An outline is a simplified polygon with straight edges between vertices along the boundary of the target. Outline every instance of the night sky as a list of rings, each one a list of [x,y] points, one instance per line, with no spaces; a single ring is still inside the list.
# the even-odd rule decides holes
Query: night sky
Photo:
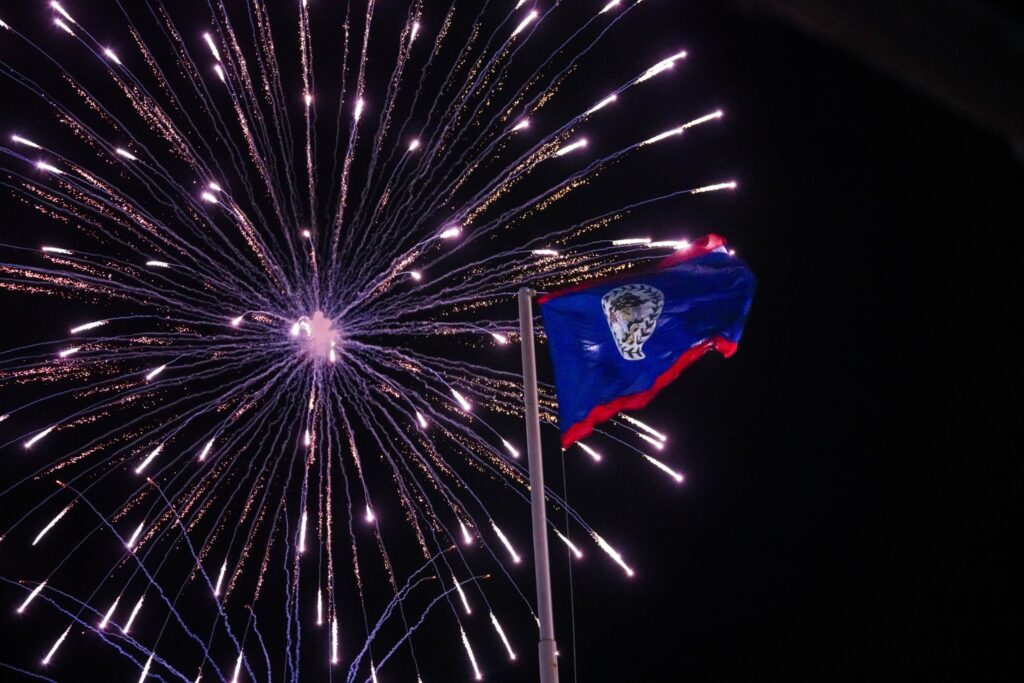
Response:
[[[1012,524],[1020,468],[999,436],[1016,393],[1015,306],[988,309],[1019,283],[1019,258],[1010,254],[1020,219],[1024,166],[1010,143],[856,58],[773,19],[714,3],[650,1],[598,56],[617,74],[634,73],[654,57],[685,49],[692,55],[673,76],[589,132],[594,140],[652,130],[722,107],[725,120],[612,171],[599,188],[621,204],[654,188],[737,179],[739,191],[661,206],[618,227],[622,235],[697,236],[710,230],[725,236],[758,276],[758,290],[740,349],[732,359],[706,357],[638,415],[672,436],[667,457],[688,475],[681,487],[603,446],[608,456],[598,468],[567,451],[563,471],[554,430],[545,430],[549,483],[622,550],[638,571],[630,581],[593,548],[569,578],[561,546],[552,544],[555,611],[564,681],[626,681],[917,678],[938,667],[951,679],[960,671],[998,670],[1016,660],[1000,621],[1020,625],[1019,611],[1003,589],[1009,578],[1003,547],[1020,534]],[[535,657],[529,618],[499,579],[487,588],[507,611],[521,660],[508,666],[496,642],[476,646],[488,681],[535,681]],[[72,304],[1,293],[3,348],[54,337]],[[79,635],[68,640],[48,674],[60,681],[131,680],[136,669]],[[471,678],[451,617],[438,612],[416,640],[426,682]],[[64,622],[17,617],[0,609],[4,662],[34,668]],[[61,231],[4,194],[0,242],[35,245]],[[0,133],[38,113],[6,79],[0,82]],[[570,110],[619,79],[589,70],[561,107]],[[0,542],[0,575],[19,578],[34,559]],[[21,451],[0,453],[0,479],[24,476]],[[517,573],[524,593],[533,592],[532,564]],[[414,680],[400,663],[380,681]],[[14,606],[18,592],[3,584],[0,604]],[[553,378],[542,348],[541,378]],[[489,625],[478,614],[472,628],[489,633]],[[526,525],[516,531],[526,549]],[[49,13],[26,2],[41,19]]]

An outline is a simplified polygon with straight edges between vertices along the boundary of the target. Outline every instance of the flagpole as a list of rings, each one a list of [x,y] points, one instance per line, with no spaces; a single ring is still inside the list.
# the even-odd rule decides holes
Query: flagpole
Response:
[[[537,588],[537,608],[540,627],[539,651],[540,683],[558,683],[558,675],[552,604],[542,451],[541,445],[532,302],[533,290],[523,286],[518,292],[518,299],[523,371],[527,446],[531,494],[532,525],[535,569]]]

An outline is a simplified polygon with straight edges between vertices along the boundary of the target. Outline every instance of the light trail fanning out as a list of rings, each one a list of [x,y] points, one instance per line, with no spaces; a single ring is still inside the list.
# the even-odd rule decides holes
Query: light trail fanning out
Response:
[[[635,40],[635,20],[654,3],[601,1],[582,13],[567,3],[436,3],[320,2],[91,3],[42,1],[44,18],[4,14],[0,49],[8,107],[0,148],[3,191],[39,211],[49,231],[0,237],[0,293],[20,297],[57,297],[68,314],[40,316],[38,325],[5,318],[22,347],[0,349],[0,455],[22,471],[0,488],[0,578],[17,596],[11,620],[59,615],[23,664],[62,679],[81,638],[99,656],[124,657],[140,680],[305,681],[329,665],[348,683],[393,679],[446,680],[452,672],[419,671],[424,645],[466,660],[465,679],[511,664],[535,636],[528,549],[530,528],[515,293],[522,284],[543,292],[627,272],[689,247],[687,236],[646,224],[646,211],[666,205],[680,211],[709,193],[736,190],[736,181],[659,172],[624,183],[620,167],[685,145],[724,117],[712,106],[670,112],[657,101],[682,70],[688,53]],[[564,459],[568,468],[602,462],[632,448],[638,476],[684,478],[668,455],[668,436],[625,414]],[[635,571],[553,488],[546,491],[551,532],[569,551],[559,561],[634,575]],[[552,385],[541,385],[542,422],[554,437],[557,409]],[[646,58],[627,73],[600,58],[623,47]]]

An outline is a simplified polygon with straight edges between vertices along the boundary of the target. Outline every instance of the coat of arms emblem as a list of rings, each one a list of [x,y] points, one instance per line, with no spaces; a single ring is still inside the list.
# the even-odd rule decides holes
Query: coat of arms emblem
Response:
[[[643,284],[628,284],[609,291],[601,299],[602,307],[617,348],[624,359],[633,361],[644,359],[643,345],[652,335],[663,309],[664,294],[656,288]]]

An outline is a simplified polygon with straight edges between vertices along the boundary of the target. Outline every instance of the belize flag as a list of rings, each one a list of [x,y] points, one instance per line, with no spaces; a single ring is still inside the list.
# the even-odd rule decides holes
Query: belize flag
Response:
[[[563,449],[592,433],[593,427],[622,411],[640,409],[693,362],[712,348],[727,357],[735,353],[755,290],[755,278],[747,266],[729,252],[722,237],[710,235],[659,262],[653,270],[552,292],[538,298],[554,369]]]

